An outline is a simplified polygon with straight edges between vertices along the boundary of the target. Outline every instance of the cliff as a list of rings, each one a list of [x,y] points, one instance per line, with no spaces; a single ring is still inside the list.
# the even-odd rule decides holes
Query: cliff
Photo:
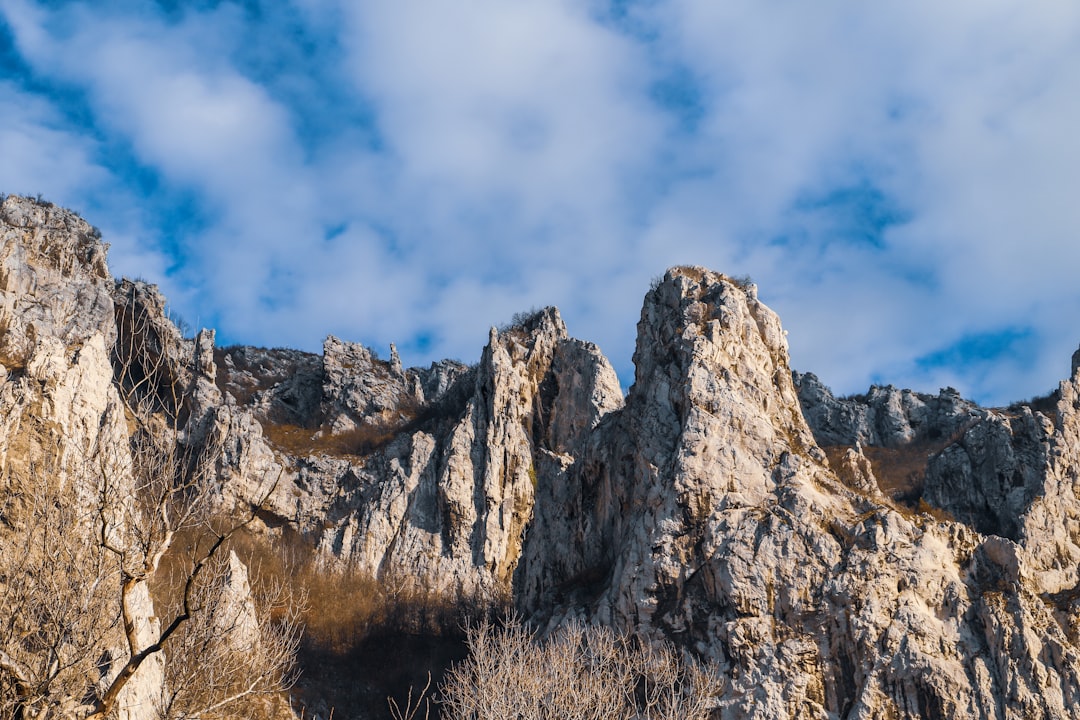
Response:
[[[77,716],[84,697],[70,694],[93,677],[101,684],[116,676],[128,656],[123,630],[112,617],[120,615],[120,596],[86,580],[96,576],[117,580],[101,555],[91,551],[101,504],[97,501],[106,473],[110,490],[124,498],[134,493],[124,402],[113,382],[112,352],[118,338],[112,294],[113,282],[105,263],[105,248],[90,225],[66,210],[25,199],[8,196],[0,206],[0,598],[0,681],[4,687],[21,683],[46,696],[42,702]],[[143,665],[118,699],[117,714],[123,720],[136,720],[161,690],[163,669],[158,657]],[[126,597],[131,613],[136,650],[146,647],[158,627],[147,584],[135,583]],[[0,699],[0,711],[15,716],[20,709],[5,692]],[[44,664],[34,645],[42,643],[52,648]],[[33,594],[35,587],[49,588],[47,596]]]
[[[781,323],[751,285],[699,267],[672,268],[646,295],[638,328],[634,382],[625,399],[611,366],[595,345],[570,337],[557,309],[544,309],[492,333],[475,366],[448,361],[405,369],[393,350],[388,360],[360,345],[328,337],[321,354],[215,345],[210,330],[186,339],[167,320],[163,300],[152,286],[109,278],[102,247],[82,220],[11,197],[5,202],[0,353],[4,368],[1,454],[7,467],[93,443],[123,444],[122,399],[113,363],[149,362],[159,402],[182,419],[176,442],[194,452],[214,441],[215,506],[236,514],[258,505],[258,530],[270,539],[289,532],[308,539],[327,568],[346,565],[458,601],[507,603],[543,629],[577,618],[664,639],[716,664],[724,679],[715,712],[722,718],[1071,718],[1080,693],[1080,380],[1077,366],[1048,401],[1002,409],[981,408],[948,389],[932,396],[889,387],[838,399],[811,374],[792,373]]]

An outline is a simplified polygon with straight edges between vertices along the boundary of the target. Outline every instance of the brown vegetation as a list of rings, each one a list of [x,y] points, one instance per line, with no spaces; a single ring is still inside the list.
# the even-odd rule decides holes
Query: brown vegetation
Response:
[[[290,423],[261,420],[264,436],[270,444],[281,451],[294,456],[323,454],[335,457],[365,457],[381,448],[398,436],[449,419],[456,419],[465,408],[460,398],[450,395],[440,402],[423,405],[410,396],[401,397],[392,417],[369,417],[353,429],[334,433],[326,423],[316,428],[310,428]]]
[[[348,565],[333,565],[305,538],[288,530],[274,537],[245,533],[234,534],[228,546],[252,569],[252,587],[286,578],[304,593],[305,601],[302,617],[305,628],[304,645],[332,654],[346,655],[368,638],[384,634],[440,635],[458,633],[464,623],[499,612],[498,608],[479,599],[451,597],[421,585],[411,578],[392,576],[376,576],[365,570]]]
[[[705,720],[723,689],[723,681],[714,669],[700,663],[665,643],[652,643],[636,637],[618,634],[607,627],[568,623],[545,638],[538,638],[524,624],[512,619],[499,628],[486,622],[471,626],[468,633],[469,658],[450,669],[439,691],[443,717],[452,720],[539,720],[558,717],[568,720],[606,720],[610,718],[651,718],[655,720]]]
[[[960,441],[970,425],[964,425],[945,440],[924,440],[893,448],[874,446],[862,446],[862,452],[869,461],[879,488],[883,494],[892,500],[901,509],[911,513],[928,514],[940,521],[954,521],[952,514],[927,502],[922,495],[926,478],[926,472],[931,459],[950,445]],[[831,467],[838,468],[850,446],[825,446],[824,449]]]
[[[701,266],[682,265],[671,267],[666,275],[677,276],[684,276],[698,283],[702,282],[708,270]]]
[[[501,616],[503,609],[477,599],[449,597],[401,577],[381,577],[352,566],[329,564],[308,539],[287,530],[275,536],[241,533],[233,536],[228,546],[252,568],[252,589],[258,594],[261,584],[287,579],[306,597],[302,619],[306,631],[298,653],[303,673],[293,691],[297,707],[334,709],[341,718],[357,715],[385,705],[388,695],[405,701],[409,687],[421,684],[429,671],[437,681],[449,665],[465,657],[462,628],[483,618]]]
[[[862,449],[865,456],[869,459],[880,489],[888,497],[912,509],[917,507],[925,483],[926,471],[930,456],[942,447],[933,448],[924,443],[915,443],[898,448],[890,448],[867,446]]]
[[[366,456],[386,444],[407,427],[407,422],[394,423],[373,420],[342,433],[333,433],[325,426],[318,429],[305,428],[294,424],[262,422],[264,437],[276,448],[291,455],[297,456],[324,454],[336,457],[354,456],[359,457]]]
[[[1040,412],[1051,418],[1056,417],[1057,409],[1057,405],[1060,400],[1060,389],[1056,389],[1044,395],[1032,397],[1030,400],[1015,402],[1009,405],[1007,409],[1011,412],[1019,412],[1022,407],[1027,406],[1034,412]]]

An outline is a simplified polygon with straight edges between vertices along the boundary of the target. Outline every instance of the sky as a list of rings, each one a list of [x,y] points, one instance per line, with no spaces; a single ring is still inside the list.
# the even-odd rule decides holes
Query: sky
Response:
[[[889,383],[932,393],[948,385],[988,405],[1047,393],[1068,375],[1080,334],[1080,7],[1074,0],[908,0],[796,2],[792,0],[156,0],[79,2],[0,0],[0,192],[36,195],[76,210],[104,233],[112,273],[156,282],[190,327],[216,327],[218,342],[319,349],[326,334],[372,346],[386,358],[393,342],[407,366],[444,358],[478,361],[489,329],[530,308],[557,305],[573,336],[598,343],[628,386],[640,303],[651,282],[671,265],[692,264],[751,278],[787,328],[793,368],[814,372],[839,395]]]

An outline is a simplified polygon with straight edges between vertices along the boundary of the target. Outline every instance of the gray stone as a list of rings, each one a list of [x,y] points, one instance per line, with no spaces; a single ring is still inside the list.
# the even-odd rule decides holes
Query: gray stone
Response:
[[[185,420],[179,440],[194,450],[213,437],[224,445],[217,463],[221,510],[247,510],[256,502],[266,533],[286,525],[312,539],[325,564],[342,563],[459,599],[510,599],[518,611],[547,629],[574,617],[664,638],[716,663],[726,680],[717,707],[723,718],[1069,718],[1080,700],[1080,369],[1060,385],[1053,410],[979,408],[948,388],[935,395],[875,386],[863,397],[837,398],[812,374],[791,373],[784,330],[751,284],[696,267],[673,268],[646,296],[638,328],[634,383],[625,400],[614,371],[595,345],[570,338],[557,310],[546,308],[503,330],[493,330],[476,366],[446,360],[423,369],[402,367],[395,348],[386,362],[364,346],[328,337],[322,355],[252,348],[215,348],[212,331],[187,339],[167,319],[164,299],[146,283],[111,282],[94,231],[68,212],[9,197],[0,209],[0,366],[0,460],[9,468],[56,449],[56,442],[125,445],[127,433],[109,356],[125,353],[125,322],[137,325],[140,357],[156,358],[152,389]],[[865,447],[932,447],[921,499],[950,514],[915,513],[883,497]],[[231,571],[234,607],[245,608],[243,570]],[[831,469],[821,446],[846,446]],[[56,424],[56,436],[34,433],[37,418]]]

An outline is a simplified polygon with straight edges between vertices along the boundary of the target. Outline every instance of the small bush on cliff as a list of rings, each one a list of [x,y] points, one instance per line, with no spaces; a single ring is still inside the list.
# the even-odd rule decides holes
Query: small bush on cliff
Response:
[[[747,291],[751,286],[755,284],[752,278],[749,274],[741,274],[743,275],[729,276],[730,281],[743,291]]]

